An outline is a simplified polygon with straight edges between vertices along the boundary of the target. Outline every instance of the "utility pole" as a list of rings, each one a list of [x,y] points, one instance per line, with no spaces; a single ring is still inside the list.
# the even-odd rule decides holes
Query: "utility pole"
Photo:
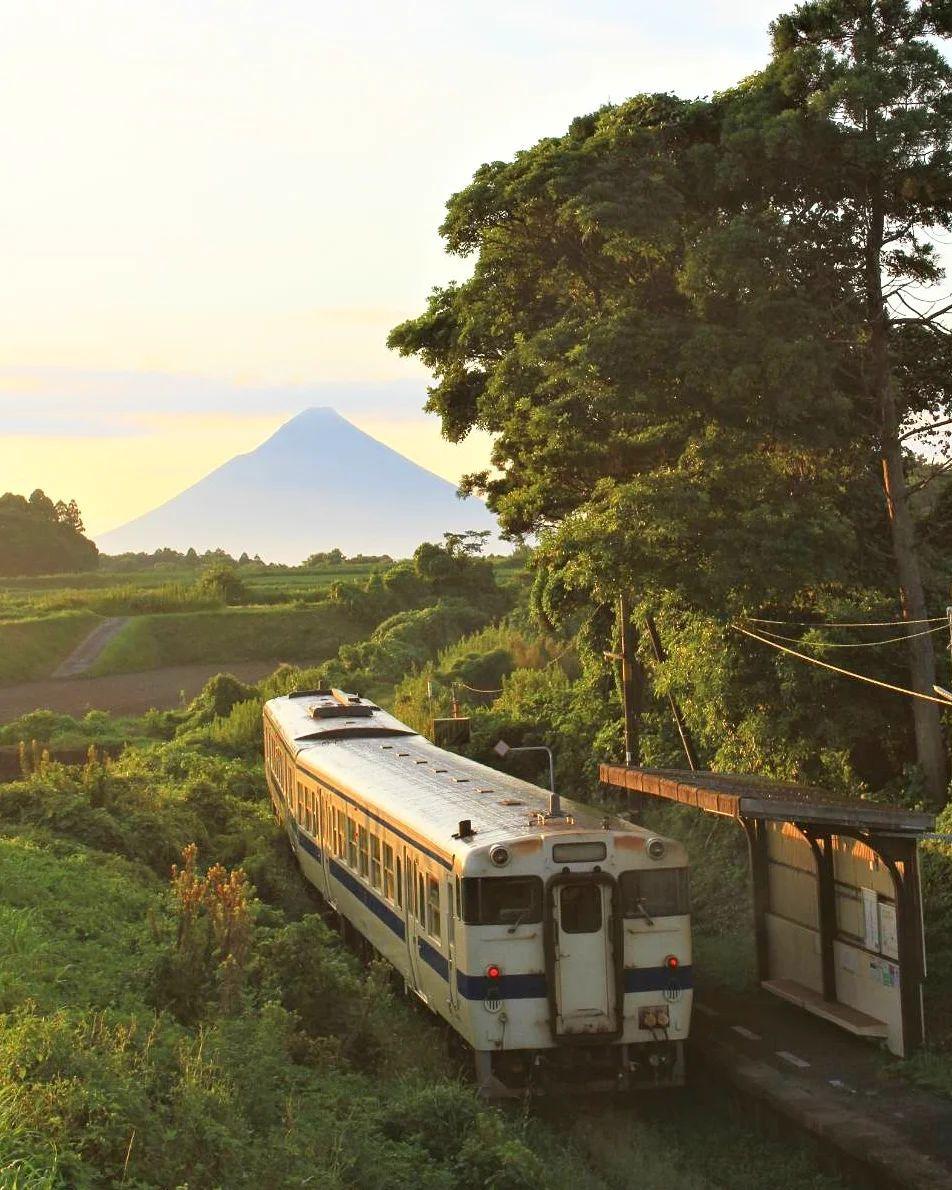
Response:
[[[699,767],[696,751],[693,740],[677,699],[669,692],[668,699],[670,708],[681,739],[690,770],[695,773]],[[659,664],[665,662],[666,654],[660,639],[654,619],[650,614],[645,617],[645,624],[654,655]]]
[[[621,595],[619,599],[619,612],[621,676],[621,688],[624,718],[625,764],[630,767],[638,764],[640,760],[640,723],[643,687],[643,674],[636,657],[637,633],[631,622],[630,607],[627,596]]]

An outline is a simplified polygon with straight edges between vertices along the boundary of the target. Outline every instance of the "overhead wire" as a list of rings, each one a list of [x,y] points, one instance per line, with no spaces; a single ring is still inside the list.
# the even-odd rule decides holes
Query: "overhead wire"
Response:
[[[870,648],[905,641],[916,638],[946,631],[946,624],[941,624],[934,627],[911,633],[906,633],[873,641],[841,642],[805,641],[801,638],[787,636],[761,629],[764,635],[773,639],[801,645],[805,647],[824,649],[843,648],[855,649],[860,648]],[[814,625],[814,627],[828,627],[828,625]]]
[[[735,624],[730,624],[731,628],[761,643],[806,662],[828,670],[884,689],[941,705],[947,708],[952,708],[952,703],[949,699],[937,697],[903,687],[851,671],[799,652]]]
[[[750,623],[770,624],[791,627],[846,627],[853,628],[876,627],[896,627],[904,625],[911,625],[940,623],[944,625],[948,623],[948,618],[944,616],[920,619],[854,622],[846,621],[794,621],[762,618],[756,617],[745,617]]]

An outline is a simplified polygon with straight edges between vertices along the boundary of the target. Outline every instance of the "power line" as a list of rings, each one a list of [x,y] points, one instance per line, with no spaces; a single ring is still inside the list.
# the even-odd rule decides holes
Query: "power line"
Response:
[[[946,631],[946,624],[940,624],[935,627],[918,632],[903,634],[874,641],[840,642],[805,641],[800,638],[785,636],[762,629],[764,635],[773,639],[801,644],[805,647],[810,647],[822,649],[841,648],[847,648],[851,649],[876,647],[888,644],[906,641],[911,639]],[[826,627],[829,625],[814,625],[814,627]]]
[[[473,687],[458,679],[451,682],[451,685],[460,687],[471,692],[487,695],[494,694],[502,694],[502,688],[494,689],[485,689]]]
[[[848,627],[852,628],[873,627],[897,627],[903,625],[946,623],[947,617],[935,617],[911,620],[896,620],[872,622],[853,622],[819,621],[800,622],[752,617],[745,617],[750,623],[770,624],[791,627]]]
[[[731,624],[730,627],[743,634],[775,649],[809,663],[857,680],[902,694],[939,704],[947,708],[952,705],[948,699],[936,697],[906,688],[901,687],[851,671],[847,670],[794,650],[735,624]]]

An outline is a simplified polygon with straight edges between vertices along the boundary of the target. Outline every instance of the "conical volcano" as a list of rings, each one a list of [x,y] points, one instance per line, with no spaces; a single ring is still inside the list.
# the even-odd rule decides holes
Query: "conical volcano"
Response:
[[[455,487],[355,427],[332,408],[311,408],[294,417],[254,451],[233,458],[161,506],[96,539],[101,550],[111,554],[169,547],[183,551],[221,548],[236,556],[243,551],[273,561],[298,563],[312,553],[339,547],[346,554],[388,554],[394,557],[407,557],[422,540],[439,541],[445,531],[496,529],[494,518],[478,499],[459,500]]]

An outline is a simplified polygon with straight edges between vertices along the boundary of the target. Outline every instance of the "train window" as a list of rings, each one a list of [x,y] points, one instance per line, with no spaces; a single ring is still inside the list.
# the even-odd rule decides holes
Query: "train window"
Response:
[[[366,827],[358,827],[359,861],[359,871],[361,876],[366,880],[369,875],[369,835]]]
[[[602,900],[601,885],[592,883],[566,885],[561,888],[559,896],[559,926],[562,931],[573,934],[592,933],[600,931],[602,923]]]
[[[432,876],[427,876],[427,930],[430,935],[439,939],[442,935],[442,928],[440,898],[440,889],[438,880]]]
[[[686,868],[663,868],[659,869],[630,871],[622,873],[619,880],[623,915],[629,918],[649,918],[689,914],[689,893],[688,872]]]
[[[380,841],[378,837],[371,835],[369,840],[370,844],[370,871],[371,883],[374,888],[380,889],[382,884],[381,875],[381,850]]]
[[[346,820],[344,812],[339,809],[335,809],[333,817],[333,850],[335,855],[339,858],[343,858],[344,854],[344,847]]]
[[[598,841],[580,842],[556,843],[553,847],[553,862],[560,863],[585,862],[585,861],[596,862],[605,860],[607,852],[606,843]]]
[[[383,891],[386,898],[391,901],[395,901],[395,890],[394,857],[393,849],[389,844],[383,843]],[[397,887],[398,885],[399,877],[397,877]]]
[[[425,895],[424,878],[422,874],[418,874],[417,893],[417,908],[416,915],[418,920],[422,925],[425,921]]]
[[[402,877],[402,864],[399,856],[396,860],[396,872],[395,879],[396,901],[397,905],[402,909],[404,903]]]
[[[347,843],[347,863],[353,870],[357,871],[357,830],[356,823],[349,815],[346,819]]]
[[[460,876],[456,876],[455,883],[456,888],[455,899],[455,912],[457,917],[461,919],[462,917],[462,901],[461,880]]]
[[[459,901],[461,919],[467,924],[476,925],[539,923],[542,919],[543,887],[541,878],[534,876],[502,876],[478,878],[468,877],[462,879]]]

